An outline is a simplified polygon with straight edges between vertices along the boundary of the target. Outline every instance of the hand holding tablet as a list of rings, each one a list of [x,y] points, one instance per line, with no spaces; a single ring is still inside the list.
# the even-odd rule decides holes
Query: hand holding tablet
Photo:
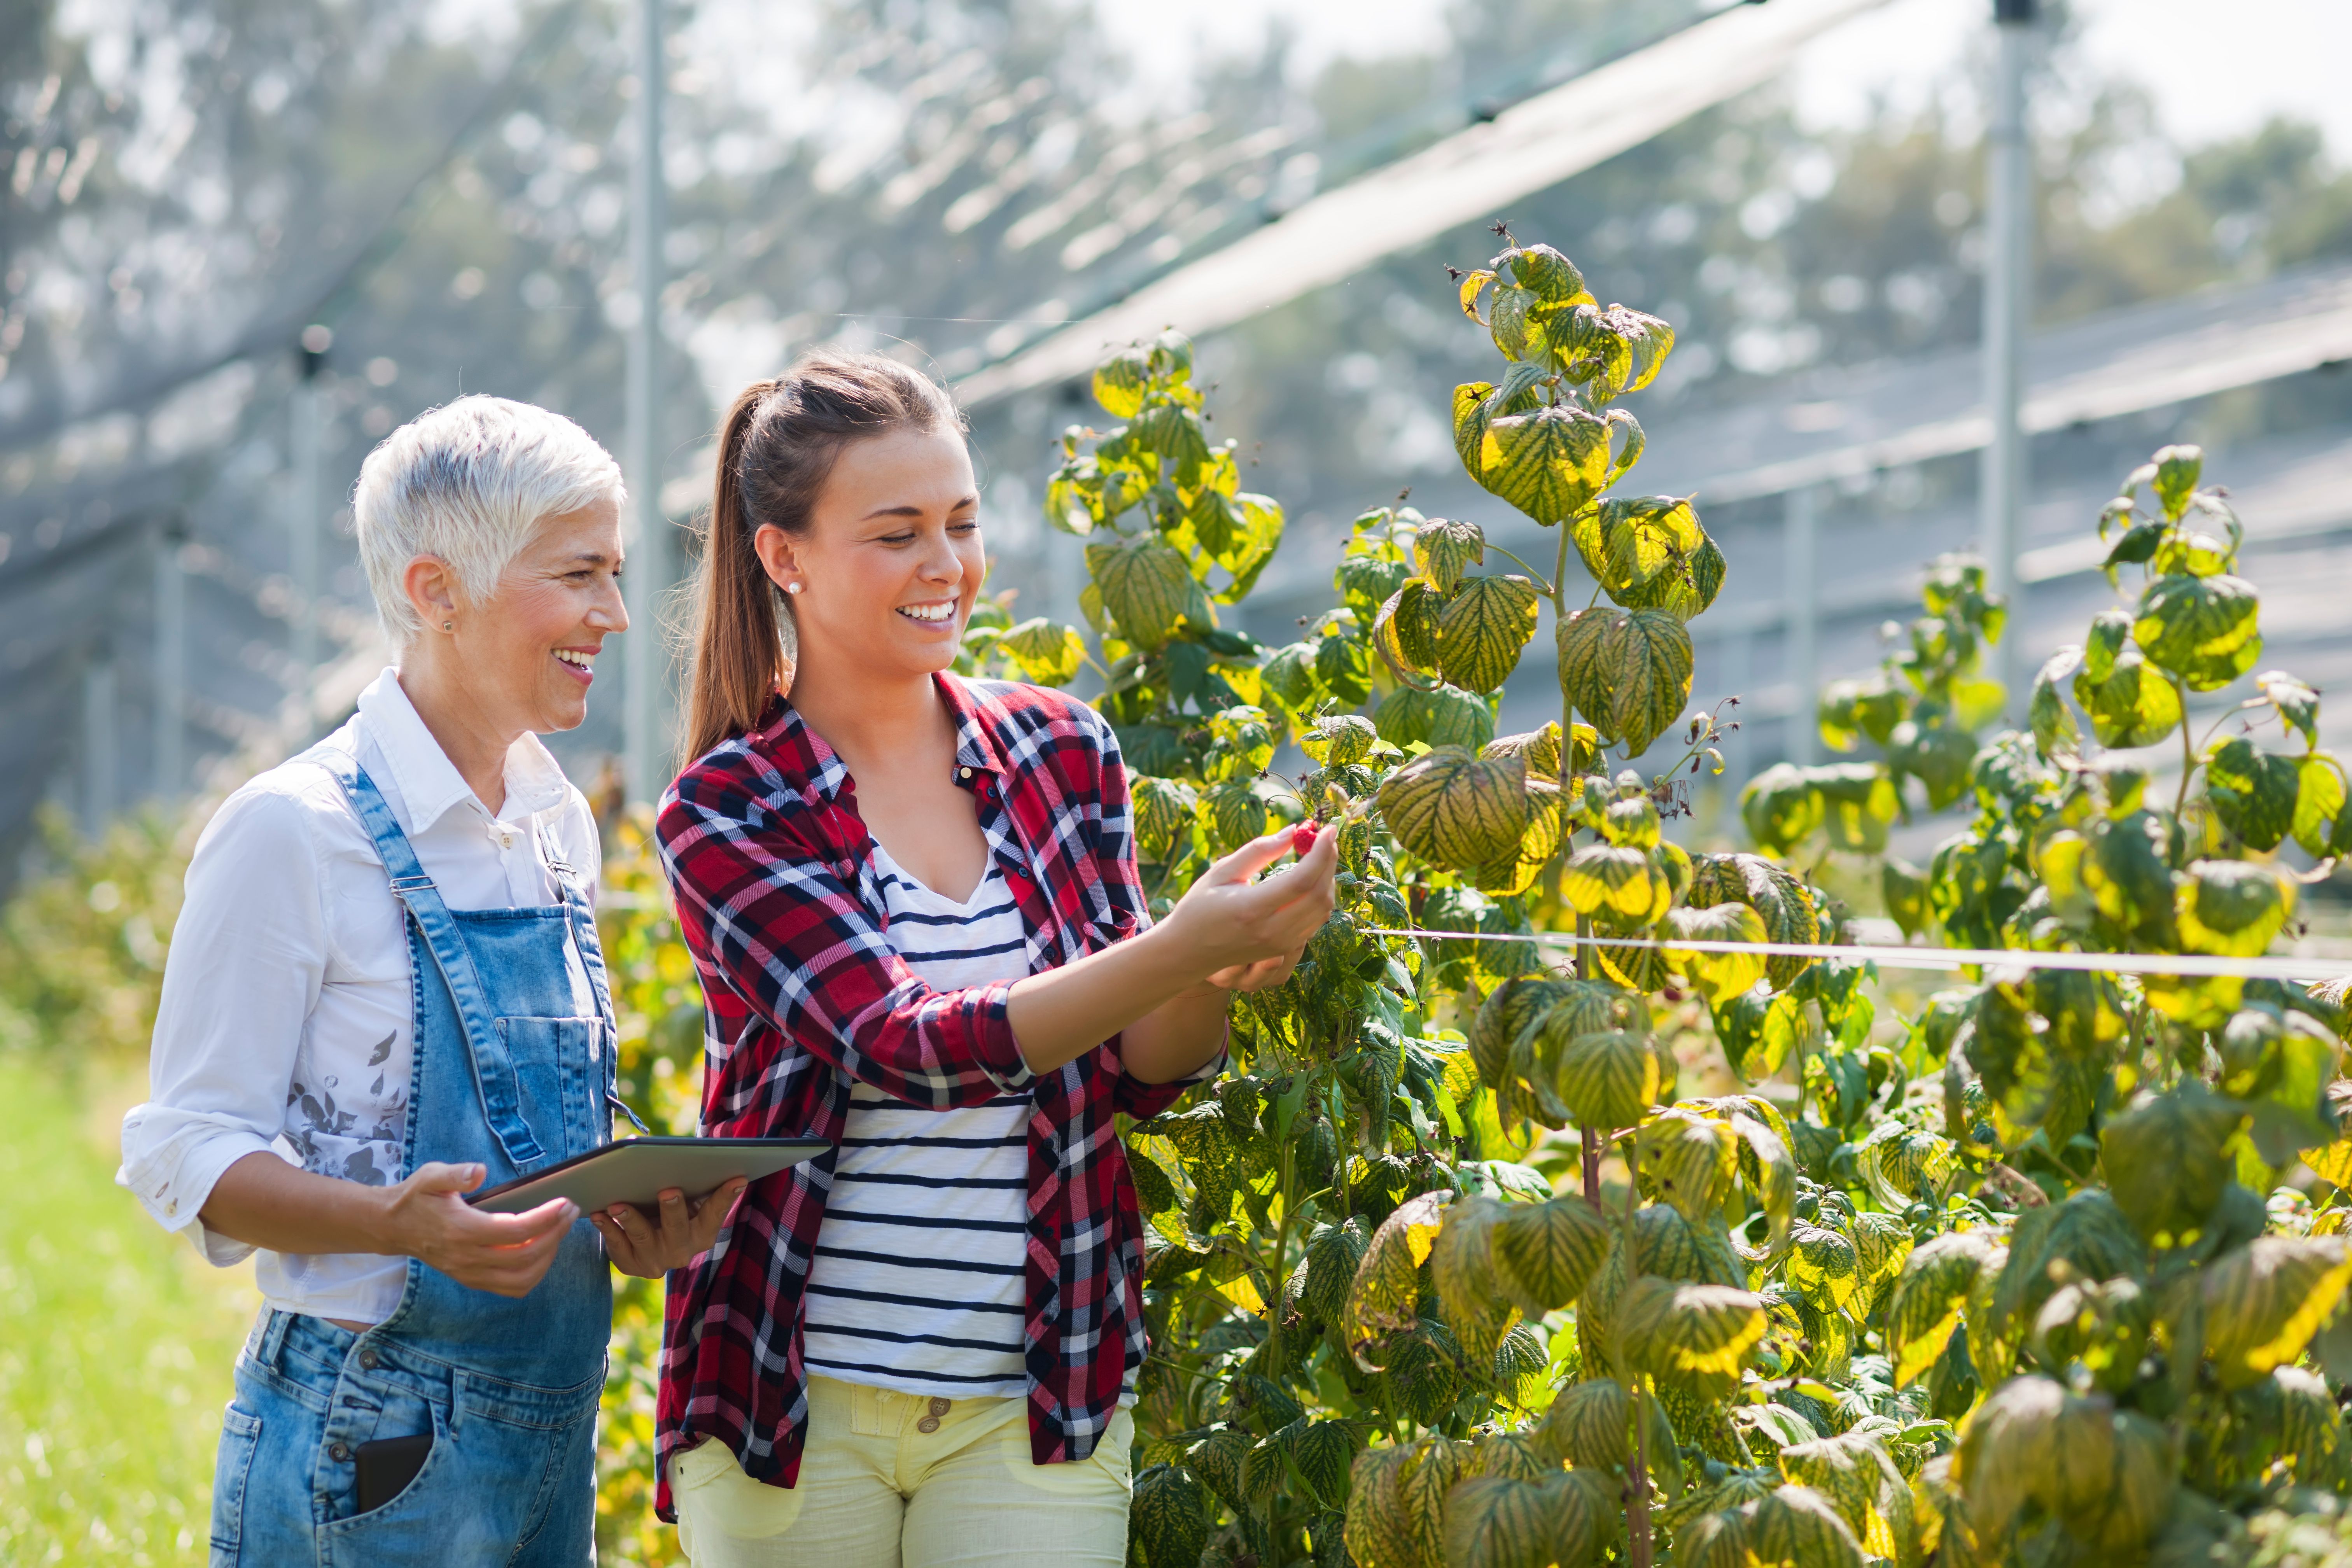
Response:
[[[489,1213],[521,1213],[557,1199],[568,1199],[590,1218],[604,1237],[613,1265],[627,1275],[650,1279],[684,1265],[711,1245],[735,1199],[750,1181],[776,1173],[829,1148],[822,1139],[647,1138],[621,1141],[467,1197],[468,1203]]]

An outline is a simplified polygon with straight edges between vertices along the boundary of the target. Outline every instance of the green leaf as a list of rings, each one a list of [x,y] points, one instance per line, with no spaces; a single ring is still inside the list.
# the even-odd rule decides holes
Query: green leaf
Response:
[[[1152,537],[1115,543],[1090,543],[1086,550],[1088,571],[1121,635],[1139,647],[1156,648],[1165,644],[1187,619],[1203,626],[1213,624],[1204,596],[1182,554]]]
[[[2243,1387],[2296,1361],[2340,1302],[2352,1278],[2352,1254],[2342,1237],[2298,1237],[2268,1236],[2228,1253],[2203,1270],[2200,1287],[2204,1310],[2204,1345],[2225,1388]]]
[[[1753,854],[1706,855],[1696,858],[1686,900],[1691,908],[1705,909],[1733,900],[1749,906],[1762,918],[1769,940],[1780,944],[1815,945],[1822,942],[1820,922],[1809,892],[1796,878],[1781,867]],[[1785,991],[1814,959],[1778,954],[1768,960],[1766,973],[1771,987]]]
[[[1135,1477],[1129,1510],[1130,1529],[1152,1568],[1196,1568],[1213,1526],[1209,1500],[1202,1487],[1184,1468],[1165,1463],[1152,1465]],[[1098,389],[1103,374],[1097,371]]]
[[[2155,471],[2150,486],[2167,519],[2177,522],[2186,512],[2202,468],[2202,449],[2193,445],[2169,445],[2158,450],[2153,459]]]
[[[1425,1568],[1402,1495],[1402,1482],[1416,1460],[1417,1449],[1402,1444],[1367,1449],[1357,1456],[1352,1465],[1344,1532],[1347,1552],[1360,1568]]]
[[[2101,1160],[2109,1192],[2144,1239],[2158,1247],[2177,1246],[2193,1237],[2206,1222],[2235,1169],[2226,1147],[2244,1121],[2244,1112],[2232,1102],[2216,1098],[2192,1079],[2162,1096],[2142,1092],[2126,1111],[2107,1121],[2100,1134]]]
[[[2348,846],[2340,842],[2347,837],[2346,814],[2347,783],[2340,763],[2330,753],[2315,752],[2295,760],[2297,786],[2291,834],[2296,844],[2316,858],[2342,854]]]
[[[1566,305],[1591,302],[1580,270],[1563,254],[1549,245],[1539,243],[1532,246],[1512,247],[1497,258],[1497,266],[1507,268],[1514,280],[1544,301]]]
[[[2252,584],[2229,574],[2202,577],[2176,574],[2158,578],[2144,595],[2131,632],[2150,661],[2181,678],[2194,690],[2215,690],[2244,674],[2260,658],[2262,643],[2257,623],[2259,599]]]
[[[1788,763],[1778,763],[1749,781],[1741,793],[1739,802],[1743,823],[1760,848],[1774,855],[1787,855],[1820,826],[1825,816],[1825,802],[1806,771]]]
[[[2256,677],[2259,688],[2279,714],[2284,730],[2302,731],[2308,744],[2315,746],[2318,742],[2318,694],[2300,679],[2283,670],[2269,670]]]
[[[1439,615],[1437,626],[1438,664],[1444,679],[1472,693],[1488,693],[1504,685],[1536,628],[1539,598],[1524,576],[1475,576],[1464,580]]]
[[[1981,1274],[1999,1268],[2007,1254],[1993,1238],[1980,1230],[1940,1235],[1913,1248],[1885,1307],[1885,1334],[1895,1385],[1903,1388],[1925,1373],[1943,1352],[1959,1321],[1962,1305]]]
[[[1881,893],[1888,913],[1907,938],[1916,936],[1927,929],[1929,920],[1927,878],[1919,868],[1898,857],[1888,856],[1881,862]]]
[[[1343,1419],[1302,1419],[1286,1427],[1282,1447],[1318,1499],[1328,1507],[1342,1508],[1348,1503],[1351,1468],[1362,1444],[1356,1423]]]
[[[2046,759],[2061,752],[2078,750],[2081,731],[2058,684],[2081,666],[2082,649],[2072,646],[2061,649],[2042,666],[2032,683],[2028,720],[2039,752]]]
[[[1786,1279],[1819,1311],[1843,1311],[1851,1305],[1862,1284],[1857,1253],[1852,1239],[1838,1230],[1800,1220],[1791,1230],[1791,1250],[1784,1263]]]
[[[1497,1278],[1504,1291],[1531,1321],[1568,1304],[1580,1296],[1606,1255],[1609,1229],[1580,1194],[1510,1206],[1495,1221],[1491,1243]]]
[[[1138,845],[1147,861],[1162,861],[1176,843],[1177,836],[1192,825],[1198,799],[1192,786],[1174,780],[1138,774],[1131,779],[1129,788]]]
[[[1687,497],[1610,498],[1580,510],[1570,522],[1570,536],[1589,573],[1614,602],[1624,607],[1665,609],[1686,620],[1708,608],[1720,589],[1725,570],[1722,557],[1702,528]]]
[[[1011,627],[999,638],[997,646],[1012,657],[1027,679],[1042,685],[1057,686],[1066,684],[1076,677],[1087,656],[1084,641],[1074,627],[1036,617]]]
[[[1305,1310],[1321,1322],[1339,1322],[1353,1282],[1368,1247],[1361,1219],[1350,1218],[1343,1224],[1318,1226],[1307,1244],[1300,1301]]]
[[[1441,866],[1470,870],[1516,850],[1530,819],[1524,763],[1518,758],[1482,759],[1454,746],[1443,746],[1395,771],[1380,787],[1379,803],[1382,816],[1399,842],[1418,857]]]
[[[1619,932],[1646,927],[1664,914],[1672,900],[1672,888],[1656,855],[1647,850],[1605,845],[1589,845],[1571,855],[1562,870],[1561,896],[1580,913],[1605,920]]]
[[[1439,658],[1438,619],[1444,606],[1440,596],[1424,582],[1417,578],[1406,582],[1381,605],[1373,621],[1373,642],[1387,662],[1400,673],[1430,674],[1436,670]]]
[[[1620,1306],[1617,1335],[1622,1355],[1664,1384],[1686,1389],[1707,1398],[1722,1398],[1736,1389],[1749,1352],[1761,1342],[1769,1325],[1763,1299],[1753,1293],[1721,1286],[1675,1281],[1646,1275],[1633,1283]]]
[[[2183,719],[2179,694],[2171,681],[2133,649],[2118,653],[2107,676],[2095,681],[2088,665],[2074,677],[2074,694],[2092,720],[2095,737],[2102,746],[2123,749],[2151,745],[2166,737]]]
[[[1474,1364],[1489,1363],[1516,1318],[1513,1307],[1504,1300],[1492,1253],[1493,1231],[1504,1210],[1494,1200],[1475,1194],[1460,1198],[1447,1209],[1430,1257],[1431,1275],[1446,1321]]]
[[[1150,381],[1149,356],[1142,351],[1131,349],[1110,355],[1097,367],[1092,379],[1092,390],[1098,404],[1116,419],[1130,419],[1140,410]]]
[[[1622,1028],[1584,1033],[1566,1041],[1559,1050],[1553,1082],[1558,1096],[1580,1126],[1608,1131],[1640,1123],[1652,1107],[1671,1098],[1677,1068],[1672,1059],[1649,1037]]]
[[[2219,742],[2208,750],[2204,759],[2210,799],[2223,825],[2251,849],[2266,852],[2274,848],[2286,837],[2295,820],[2300,785],[2299,771],[2295,760],[2257,752],[2249,740],[2238,735]]]
[[[1441,519],[1431,519],[1414,532],[1413,548],[1420,576],[1440,595],[1451,595],[1468,566],[1484,563],[1485,539],[1483,531],[1475,523]]]
[[[2227,957],[2252,957],[2264,952],[2293,910],[2293,884],[2272,867],[2237,860],[2198,860],[2187,868],[2175,891],[2175,915],[2183,945],[2190,952]]]
[[[1628,757],[1640,757],[1657,736],[1675,725],[1689,699],[1694,659],[1688,633],[1677,617],[1665,611],[1593,608],[1574,613],[1559,626],[1561,689],[1605,741],[1623,741]]]
[[[1578,1568],[1597,1562],[1603,1543],[1613,1538],[1617,1501],[1613,1488],[1586,1471],[1559,1473],[1534,1481],[1480,1475],[1458,1483],[1447,1496],[1444,1549],[1446,1568]]]
[[[1795,1568],[1863,1568],[1868,1560],[1860,1542],[1830,1500],[1808,1487],[1790,1483],[1751,1505],[1748,1531],[1751,1560]]]
[[[1345,605],[1355,613],[1360,625],[1373,622],[1381,613],[1386,603],[1402,588],[1410,573],[1404,563],[1371,553],[1349,553],[1343,556],[1334,572],[1334,586]]]
[[[1492,737],[1493,715],[1486,701],[1452,685],[1425,690],[1402,686],[1382,700],[1372,720],[1379,738],[1401,748],[1419,742],[1429,746],[1474,750],[1484,747]]]
[[[1270,814],[1266,802],[1246,784],[1236,781],[1217,784],[1202,798],[1198,811],[1209,830],[1212,845],[1218,855],[1230,854],[1268,831]]]
[[[1967,789],[1977,748],[1974,739],[1967,731],[1946,723],[1926,723],[1916,718],[1896,725],[1888,750],[1888,763],[1895,773],[1919,778],[1926,788],[1930,808],[1938,810],[1958,801]]]
[[[1631,1399],[1619,1383],[1604,1377],[1580,1383],[1561,1390],[1547,1412],[1541,1428],[1549,1442],[1579,1469],[1605,1472],[1623,1465],[1631,1455]]]
[[[1888,771],[1874,764],[1855,763],[1811,767],[1803,772],[1822,801],[1827,838],[1831,848],[1872,855],[1884,852],[1888,826],[1901,812],[1901,803],[1894,778]]]
[[[1768,959],[1763,954],[1692,951],[1669,946],[1666,958],[1685,974],[1711,1008],[1754,987],[1764,976]],[[1703,909],[1681,908],[1668,911],[1673,936],[1694,942],[1762,943],[1770,940],[1761,916],[1745,903],[1727,902]]]
[[[1606,421],[1573,405],[1558,405],[1485,420],[1466,463],[1472,479],[1547,528],[1573,516],[1606,485],[1610,463],[1611,428]],[[1457,388],[1457,443],[1463,437],[1461,388]]]
[[[1429,1256],[1442,1222],[1442,1194],[1424,1194],[1406,1200],[1375,1230],[1351,1284],[1346,1309],[1352,1338],[1359,1342],[1386,1332],[1410,1329],[1418,1322],[1418,1268]]]
[[[1680,1106],[1667,1109],[1641,1129],[1636,1137],[1635,1164],[1640,1191],[1644,1199],[1664,1200],[1694,1222],[1706,1221],[1731,1197],[1739,1173],[1739,1140],[1727,1120]]]

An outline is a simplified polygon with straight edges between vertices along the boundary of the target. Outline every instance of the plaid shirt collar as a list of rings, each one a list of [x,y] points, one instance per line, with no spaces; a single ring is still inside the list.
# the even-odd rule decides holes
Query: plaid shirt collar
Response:
[[[784,696],[777,696],[754,739],[778,761],[798,769],[826,803],[839,805],[845,793],[854,798],[855,783],[837,753],[805,721]],[[966,684],[952,673],[941,671],[933,676],[934,688],[954,720],[957,735],[956,760],[959,782],[969,784],[972,773],[982,772],[1001,778],[1007,770],[996,737]]]

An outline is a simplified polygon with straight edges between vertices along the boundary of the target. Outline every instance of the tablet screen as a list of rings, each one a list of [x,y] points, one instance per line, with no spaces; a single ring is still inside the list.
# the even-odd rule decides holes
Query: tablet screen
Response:
[[[467,1202],[489,1213],[520,1213],[559,1197],[569,1198],[586,1214],[624,1203],[650,1210],[656,1205],[658,1193],[676,1187],[691,1198],[702,1197],[737,1175],[757,1180],[813,1157],[831,1146],[823,1140],[640,1137],[618,1141],[529,1175],[468,1195]]]

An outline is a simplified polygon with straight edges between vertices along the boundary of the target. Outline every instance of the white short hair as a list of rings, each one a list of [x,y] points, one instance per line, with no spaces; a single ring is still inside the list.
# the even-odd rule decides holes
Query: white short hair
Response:
[[[603,500],[625,500],[621,470],[613,458],[578,425],[551,410],[478,394],[427,411],[389,435],[362,463],[352,500],[358,547],[382,624],[394,645],[405,647],[424,627],[404,587],[404,571],[418,555],[446,563],[467,597],[478,604],[491,597],[503,573],[529,542],[541,518],[578,510]]]

